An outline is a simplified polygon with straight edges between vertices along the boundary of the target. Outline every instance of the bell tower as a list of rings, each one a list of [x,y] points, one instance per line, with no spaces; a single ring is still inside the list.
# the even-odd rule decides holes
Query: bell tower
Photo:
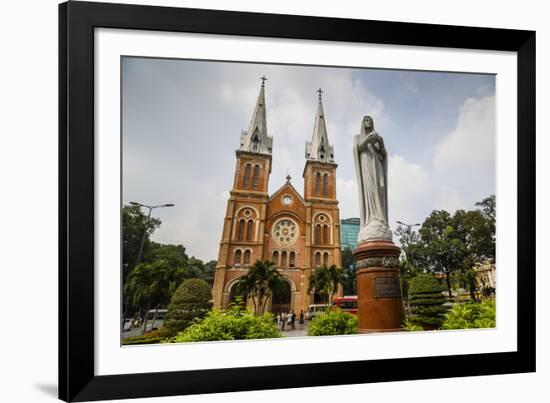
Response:
[[[304,197],[307,208],[307,227],[306,250],[308,250],[309,266],[311,270],[322,265],[341,267],[340,240],[340,224],[338,202],[336,196],[336,173],[337,165],[334,158],[334,148],[329,142],[322,99],[323,90],[318,89],[318,102],[311,142],[306,142],[305,149],[305,157],[306,161],[303,173],[304,183]]]
[[[265,84],[266,78],[262,77],[260,90],[250,122],[248,130],[241,132],[239,147],[236,151],[236,164],[233,185],[227,205],[213,288],[214,308],[220,308],[226,306],[232,297],[230,293],[230,287],[235,279],[243,275],[256,260],[262,259],[264,244],[264,234],[266,207],[269,198],[268,191],[269,178],[271,170],[273,138],[268,136],[265,99]]]

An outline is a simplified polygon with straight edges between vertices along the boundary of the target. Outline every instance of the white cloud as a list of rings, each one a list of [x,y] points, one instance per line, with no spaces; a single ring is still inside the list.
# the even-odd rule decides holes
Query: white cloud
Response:
[[[398,220],[408,223],[416,223],[424,219],[431,205],[432,193],[432,182],[429,174],[418,164],[408,161],[403,157],[399,155],[390,155],[388,163],[388,187],[389,219],[391,227],[395,227],[395,221]]]
[[[495,96],[482,96],[478,98],[467,98],[460,108],[455,129],[446,135],[433,149],[433,179],[438,185],[433,204],[433,209],[444,209],[452,213],[458,209],[469,209],[474,207],[474,203],[495,192]]]
[[[448,186],[441,186],[438,190],[434,200],[433,208],[437,210],[445,210],[452,214],[459,209],[464,209],[468,207],[467,203],[464,198],[457,190],[452,188]]]
[[[461,173],[492,172],[495,161],[495,99],[493,95],[480,98],[469,98],[465,101],[460,110],[456,128],[434,147],[434,157],[433,162],[434,170],[439,173]]]
[[[337,179],[337,197],[339,202],[340,218],[344,218],[359,217],[359,199],[357,187],[357,183],[355,179]]]

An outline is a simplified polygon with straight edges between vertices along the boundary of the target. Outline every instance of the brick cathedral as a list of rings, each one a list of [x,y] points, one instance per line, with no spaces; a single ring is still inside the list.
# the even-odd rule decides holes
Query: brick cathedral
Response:
[[[336,167],[333,147],[329,142],[320,91],[311,142],[306,142],[303,174],[304,182],[303,196],[292,186],[290,176],[286,176],[286,182],[272,194],[267,193],[271,170],[273,137],[268,137],[265,98],[265,78],[262,78],[262,84],[248,130],[240,134],[240,147],[236,151],[236,165],[233,185],[227,205],[214,282],[213,295],[215,308],[225,308],[234,298],[237,281],[256,260],[268,260],[273,262],[283,277],[285,287],[274,295],[268,305],[268,310],[274,312],[294,310],[295,312],[306,311],[310,304],[319,302],[317,294],[308,293],[309,277],[314,269],[324,264],[341,266],[339,218],[338,202],[336,196]]]

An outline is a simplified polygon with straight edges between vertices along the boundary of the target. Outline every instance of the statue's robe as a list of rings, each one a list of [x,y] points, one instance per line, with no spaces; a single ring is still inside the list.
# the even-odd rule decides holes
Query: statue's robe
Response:
[[[376,135],[374,131],[367,134],[363,125],[361,133],[354,138],[354,158],[356,169],[360,207],[361,229],[358,240],[361,241],[378,239],[387,240],[391,240],[392,236],[388,223],[388,206],[387,155],[381,152],[375,140],[369,143],[367,147],[360,150],[360,146],[365,139],[370,135],[374,140]]]

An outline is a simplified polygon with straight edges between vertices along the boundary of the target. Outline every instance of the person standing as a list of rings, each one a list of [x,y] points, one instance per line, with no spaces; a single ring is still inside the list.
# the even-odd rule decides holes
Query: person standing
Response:
[[[291,311],[290,325],[291,329],[291,330],[295,330],[295,321],[296,315],[294,311]]]
[[[287,319],[286,311],[285,313],[284,311],[281,315],[281,331],[284,331],[285,329],[285,323]]]
[[[277,313],[276,318],[277,329],[280,330],[281,328],[281,313],[279,313],[281,312]]]
[[[290,311],[289,312],[287,316],[287,326],[289,330],[292,330],[292,312],[293,314],[292,310]]]
[[[304,312],[305,311],[301,310],[299,318],[300,329],[302,330],[304,327]]]

